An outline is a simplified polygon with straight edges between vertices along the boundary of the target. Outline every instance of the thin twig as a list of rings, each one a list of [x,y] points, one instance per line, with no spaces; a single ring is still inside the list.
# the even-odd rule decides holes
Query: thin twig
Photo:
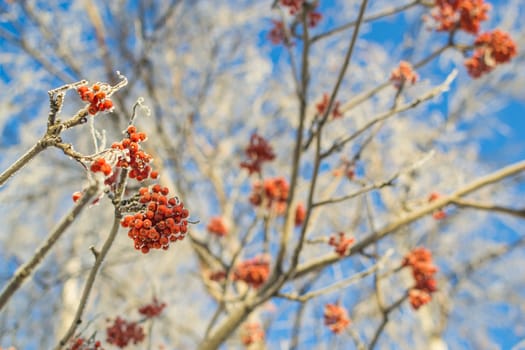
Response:
[[[361,22],[366,23],[379,19],[396,14],[412,7],[419,4],[422,0],[415,0],[407,4],[394,8],[388,9],[366,17]],[[353,27],[357,25],[358,21],[356,20],[327,31],[312,37],[311,42],[313,43],[327,37],[340,32],[344,31]]]
[[[368,349],[372,350],[376,345],[378,340],[389,320],[389,314],[393,311],[400,307],[403,302],[408,298],[408,294],[405,294],[400,298],[384,310],[382,314],[382,320],[376,331],[373,336]]]
[[[43,138],[34,145],[22,156],[17,160],[3,172],[0,175],[0,186],[4,185],[7,180],[11,177],[19,170],[26,165],[29,161],[35,157],[41,152],[46,149],[49,145]]]
[[[496,205],[476,202],[460,199],[455,199],[450,203],[459,206],[457,207],[469,208],[486,211],[495,212],[506,214],[522,218],[525,218],[525,208],[519,209],[515,209]]]
[[[359,136],[374,125],[400,113],[413,108],[423,102],[433,98],[448,90],[450,85],[457,75],[457,70],[453,70],[443,83],[411,102],[407,103],[383,113],[374,119],[370,121],[351,135],[335,143],[327,150],[322,155],[323,158],[327,157],[333,153],[342,149],[346,144]]]
[[[95,194],[98,188],[98,184],[94,183],[83,194],[83,195],[69,212],[63,217],[40,247],[37,250],[30,260],[19,268],[18,269],[0,294],[0,311],[16,291],[20,288],[23,283],[44,258],[57,241],[90,201]]]
[[[118,232],[122,215],[120,208],[120,204],[127,181],[126,181],[128,173],[127,168],[123,168],[120,175],[119,184],[115,192],[115,196],[113,202],[115,209],[114,218],[112,226],[108,236],[100,252],[96,256],[95,262],[89,274],[85,285],[76,311],[70,327],[60,341],[55,350],[60,350],[75,333],[76,330],[82,321],[83,314],[93,287],[97,274],[115,239]]]
[[[494,172],[480,178],[462,187],[449,196],[444,196],[431,203],[429,203],[420,209],[412,212],[388,225],[375,233],[370,234],[350,248],[347,256],[351,256],[358,252],[362,251],[367,247],[378,240],[397,231],[397,230],[422,218],[438,209],[450,204],[455,200],[487,186],[519,173],[525,170],[525,160],[524,160],[500,169]],[[340,257],[336,254],[330,254],[300,265],[293,274],[293,278],[298,278],[316,270],[323,268],[340,260]]]
[[[341,290],[361,280],[365,277],[369,275],[382,268],[389,257],[393,254],[393,250],[388,250],[383,257],[377,261],[377,263],[367,269],[353,275],[346,279],[337,282],[333,284],[315,291],[310,292],[302,295],[288,294],[279,294],[276,296],[286,299],[301,302],[303,303],[308,301],[313,298],[330,293]]]

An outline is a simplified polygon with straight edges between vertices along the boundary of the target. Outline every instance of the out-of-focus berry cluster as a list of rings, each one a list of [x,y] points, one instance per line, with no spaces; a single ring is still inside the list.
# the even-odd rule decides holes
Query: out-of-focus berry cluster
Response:
[[[341,257],[347,254],[350,247],[353,243],[356,240],[352,237],[347,238],[345,233],[343,232],[339,232],[336,236],[336,234],[331,235],[329,239],[328,244],[334,247],[334,251]]]
[[[255,133],[251,135],[251,136],[249,145],[245,148],[245,153],[248,159],[247,161],[244,161],[240,163],[241,168],[246,168],[249,172],[249,174],[256,173],[260,173],[261,169],[262,163],[271,161],[275,159],[275,155],[271,146],[263,137]]]
[[[418,79],[418,75],[413,69],[412,65],[408,62],[404,61],[400,61],[399,66],[393,70],[392,70],[390,79],[393,83],[396,88],[400,88],[403,84],[409,83],[414,84]]]
[[[497,29],[492,32],[483,33],[476,38],[474,45],[476,47],[471,57],[465,60],[465,65],[470,76],[474,78],[478,78],[484,74],[490,72],[499,64],[507,63],[514,57],[517,55],[517,46],[508,33]]]
[[[324,323],[332,332],[336,334],[340,334],[351,322],[349,318],[347,310],[343,306],[336,304],[326,304],[324,311]]]
[[[317,112],[316,116],[323,116],[327,109],[329,104],[329,97],[328,93],[324,93],[323,96],[322,100],[316,104],[316,112]],[[335,119],[343,117],[343,113],[339,110],[340,106],[340,101],[335,101],[332,107],[331,111],[331,115],[333,119]]]
[[[66,350],[104,350],[100,341],[96,340],[92,337],[92,338],[87,339],[83,337],[76,337],[70,341],[68,346],[67,346]]]
[[[145,338],[144,329],[136,322],[128,321],[120,317],[117,317],[112,324],[106,330],[106,341],[110,344],[114,345],[117,347],[122,348],[126,347],[129,343],[136,344],[142,342]]]
[[[153,318],[159,316],[167,305],[165,302],[161,302],[156,298],[154,298],[152,302],[141,307],[138,310],[139,313],[147,318]]]
[[[264,284],[268,278],[270,273],[270,266],[268,257],[263,256],[259,256],[251,259],[245,260],[235,267],[233,274],[233,280],[238,280],[242,281],[246,283],[254,288],[258,288]]]
[[[249,200],[252,205],[257,206],[265,206],[269,209],[274,210],[277,215],[282,215],[286,210],[287,201],[289,190],[289,185],[284,177],[276,177],[274,178],[266,179],[262,184],[259,180],[253,184],[252,193]]]
[[[431,301],[432,297],[431,294],[437,290],[437,283],[434,276],[438,269],[433,263],[432,258],[432,254],[427,248],[419,247],[414,249],[404,257],[402,265],[405,267],[412,267],[412,275],[416,284],[409,290],[409,300],[412,307],[416,310],[427,303]]]
[[[318,10],[317,12],[318,1],[309,2],[302,0],[280,0],[280,5],[289,11],[289,15],[296,16],[296,21],[298,21],[301,14],[305,11],[307,25],[312,28],[317,26],[322,19],[322,15]],[[293,45],[293,41],[286,35],[285,23],[281,21],[277,21],[273,20],[273,27],[268,34],[268,37],[271,43],[276,45],[282,43],[287,46]]]
[[[228,227],[223,217],[212,217],[209,222],[207,226],[207,229],[209,233],[215,235],[219,237],[223,237],[227,235],[228,231]]]
[[[241,331],[241,341],[244,346],[249,346],[253,344],[260,343],[264,342],[265,334],[264,330],[259,322],[247,322],[242,325]]]

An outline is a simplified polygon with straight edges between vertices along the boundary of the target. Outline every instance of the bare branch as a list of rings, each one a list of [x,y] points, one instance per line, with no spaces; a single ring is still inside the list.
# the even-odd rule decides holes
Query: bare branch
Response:
[[[378,260],[377,263],[365,270],[355,274],[346,279],[344,279],[324,288],[301,295],[289,294],[278,294],[277,297],[283,298],[304,303],[311,299],[322,295],[331,293],[346,288],[351,285],[361,280],[365,277],[373,273],[382,268],[388,259],[393,253],[392,248],[385,253],[385,255]]]
[[[366,23],[389,16],[399,13],[417,5],[420,4],[421,0],[415,0],[411,2],[401,6],[385,10],[369,16],[364,18],[361,22]],[[336,34],[351,28],[358,24],[358,20],[356,20],[327,31],[327,32],[322,33],[315,36],[311,39],[312,43],[325,38],[332,35]]]
[[[431,203],[416,211],[410,213],[380,230],[376,233],[372,233],[351,247],[347,257],[363,250],[371,244],[384,237],[395,232],[399,229],[445,206],[450,204],[455,200],[478,190],[488,185],[499,182],[508,177],[512,176],[525,170],[525,161],[521,161],[505,167],[478,179],[462,187],[449,196],[445,196]],[[316,270],[337,262],[340,257],[336,254],[331,254],[298,266],[296,270],[293,274],[293,278],[297,278]]]
[[[74,206],[61,220],[28,262],[18,268],[18,269],[0,294],[0,310],[2,309],[11,297],[20,287],[26,279],[30,276],[33,271],[40,263],[62,235],[90,201],[95,194],[98,188],[98,184],[94,182],[83,194],[83,195]]]
[[[492,204],[480,203],[472,201],[461,199],[454,199],[451,203],[463,208],[470,208],[480,210],[505,214],[522,218],[525,218],[525,208],[521,209],[514,209],[506,207],[496,205]]]
[[[335,143],[327,150],[322,155],[323,158],[327,157],[333,153],[342,149],[342,147],[359,136],[374,125],[400,113],[413,108],[423,102],[433,98],[448,90],[450,85],[457,75],[457,70],[453,70],[448,76],[444,82],[427,93],[409,103],[407,103],[391,110],[385,112],[369,122],[351,135]]]

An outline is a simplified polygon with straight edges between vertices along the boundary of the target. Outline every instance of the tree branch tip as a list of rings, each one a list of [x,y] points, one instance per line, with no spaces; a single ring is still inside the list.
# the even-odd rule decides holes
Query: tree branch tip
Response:
[[[99,259],[98,258],[100,254],[100,253],[94,246],[90,246],[89,248],[90,250],[93,254],[95,258],[95,259]]]

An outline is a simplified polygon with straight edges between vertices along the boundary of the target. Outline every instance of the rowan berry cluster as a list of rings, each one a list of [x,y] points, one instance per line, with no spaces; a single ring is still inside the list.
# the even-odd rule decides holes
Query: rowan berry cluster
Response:
[[[271,161],[275,159],[275,155],[271,146],[264,138],[256,133],[253,133],[250,138],[250,142],[244,151],[248,159],[249,160],[241,162],[240,166],[248,170],[250,175],[253,173],[260,173],[262,163]]]
[[[279,45],[279,44],[283,43],[287,46],[290,46],[292,44],[287,38],[285,31],[285,25],[283,21],[272,20],[273,26],[269,33],[268,32],[268,37],[271,43],[275,45]]]
[[[101,157],[94,160],[90,167],[90,169],[93,173],[100,172],[104,174],[105,176],[109,176],[112,172],[112,168],[110,164],[107,163],[106,159]]]
[[[114,345],[117,347],[122,348],[126,347],[129,343],[138,344],[144,340],[145,336],[143,329],[137,322],[133,322],[127,321],[119,317],[114,320],[113,324],[106,329],[106,341],[110,344]]]
[[[404,267],[412,267],[412,274],[416,284],[409,291],[409,299],[412,306],[416,310],[423,305],[431,301],[431,294],[437,290],[437,283],[433,276],[439,269],[433,264],[431,252],[428,249],[421,247],[413,249],[409,254],[407,254],[404,258],[402,265]]]
[[[341,164],[338,167],[333,170],[333,175],[337,177],[344,175],[350,180],[354,180],[356,173],[356,164],[354,160],[351,160],[344,158],[341,160]]]
[[[403,84],[408,83],[414,84],[418,79],[418,75],[413,69],[412,65],[408,62],[404,61],[400,61],[399,66],[392,70],[390,79],[393,83],[396,88],[400,88]]]
[[[295,217],[294,222],[296,227],[298,227],[302,225],[306,217],[306,209],[302,203],[300,203],[296,206]]]
[[[159,302],[157,298],[154,298],[152,302],[139,308],[138,311],[139,313],[147,318],[151,318],[159,316],[167,305],[165,302]]]
[[[329,239],[328,244],[334,247],[334,251],[341,257],[346,255],[348,251],[348,250],[355,240],[353,237],[350,237],[346,238],[344,232],[339,232],[336,236],[336,234],[331,235]]]
[[[305,0],[281,0],[281,5],[288,8],[290,14],[293,15],[297,13],[302,8],[304,1]]]
[[[86,339],[82,337],[77,337],[72,340],[66,350],[104,350],[100,341],[98,341],[92,338]]]
[[[488,19],[488,12],[492,7],[483,0],[436,0],[435,5],[432,11],[432,16],[437,23],[436,31],[450,31],[458,28],[470,34],[478,34],[480,27],[480,23]]]
[[[259,322],[246,322],[243,326],[241,330],[241,342],[246,346],[250,346],[250,345],[263,342],[265,338],[265,334],[264,330]]]
[[[81,86],[77,88],[77,92],[78,92],[82,100],[89,103],[88,112],[89,114],[94,115],[99,112],[111,110],[113,108],[113,104],[111,100],[107,96],[107,86],[105,85],[93,84],[91,88],[87,86]]]
[[[322,14],[319,12],[314,10],[317,6],[317,3],[314,8],[309,11],[308,11],[307,15],[308,23],[309,27],[316,27],[318,23],[322,20]]]
[[[184,239],[186,233],[188,228],[188,220],[189,212],[180,201],[176,197],[168,198],[169,189],[156,184],[150,188],[146,187],[140,188],[138,201],[141,206],[138,212],[133,215],[127,215],[122,219],[121,224],[124,228],[129,228],[128,235],[135,243],[135,249],[140,250],[144,253],[148,253],[152,249],[168,249],[170,242]]]
[[[218,270],[220,271],[214,271],[209,273],[208,278],[212,281],[219,282],[223,281],[227,277],[227,273],[223,270]]]
[[[145,141],[147,137],[146,133],[142,132],[137,132],[135,125],[130,125],[127,129],[127,133],[128,137],[123,139],[122,141],[113,143],[111,147],[113,149],[122,151],[123,155],[119,157],[116,166],[122,168],[129,168],[130,170],[128,174],[129,177],[138,181],[143,181],[149,177],[155,180],[158,176],[158,172],[152,170],[151,166],[149,164],[153,158],[141,149],[140,142]]]
[[[223,237],[227,235],[228,231],[228,227],[225,222],[225,220],[221,217],[212,217],[209,222],[207,226],[207,231],[211,234],[217,235],[219,237]]]
[[[274,178],[267,179],[262,183],[258,181],[253,184],[252,191],[249,200],[252,205],[257,206],[265,205],[269,209],[273,209],[279,216],[285,213],[289,189],[289,185],[284,177],[276,177]]]
[[[270,266],[268,258],[264,256],[259,256],[248,260],[244,261],[235,267],[233,274],[233,280],[239,281],[237,280],[243,281],[254,288],[258,288],[265,283],[269,276],[270,270]]]
[[[435,211],[434,211],[432,215],[434,219],[439,220],[446,218],[447,216],[446,212],[442,209],[440,209]],[[429,195],[428,200],[429,203],[434,201],[440,198],[441,196],[442,195],[437,192],[433,192]]]
[[[316,104],[317,117],[324,115],[328,107],[329,101],[329,96],[326,92],[325,94],[324,92],[322,100]],[[335,101],[332,108],[331,113],[332,118],[335,119],[343,117],[343,113],[339,110],[340,106],[340,101]]]
[[[324,311],[324,323],[332,332],[336,334],[340,334],[351,322],[346,309],[340,305],[336,304],[326,304]]]
[[[517,55],[517,48],[515,43],[508,33],[498,29],[497,29],[492,32],[483,33],[477,37],[474,44],[476,48],[470,58],[466,59],[464,63],[470,76],[474,78],[478,78],[484,74],[490,72],[499,64],[507,63],[514,57]]]

